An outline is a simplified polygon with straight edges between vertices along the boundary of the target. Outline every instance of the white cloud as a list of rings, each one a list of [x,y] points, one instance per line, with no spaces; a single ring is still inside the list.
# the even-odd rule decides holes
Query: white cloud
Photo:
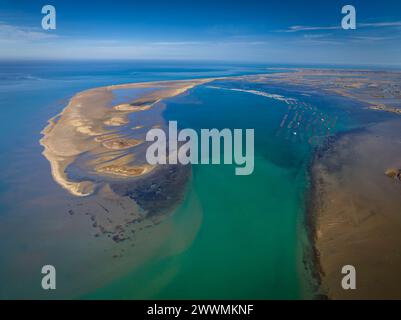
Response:
[[[285,32],[289,33],[293,32],[314,31],[333,30],[337,30],[341,29],[341,25],[335,26],[307,26],[297,25],[295,26],[291,26],[287,29],[283,30],[279,30],[279,32]],[[361,23],[357,23],[357,28],[380,28],[397,27],[401,27],[401,21],[393,21],[391,22],[381,22]]]
[[[282,32],[290,32],[309,31],[313,31],[332,30],[341,29],[341,27],[339,26],[292,26],[285,30],[279,30]]]
[[[35,41],[46,40],[51,39],[59,37],[58,36],[49,32],[42,31],[40,28],[27,27],[12,25],[5,23],[0,21],[0,40],[3,41]]]
[[[396,21],[392,22],[378,22],[366,23],[362,23],[358,24],[358,26],[363,27],[400,27],[401,25],[401,21]]]

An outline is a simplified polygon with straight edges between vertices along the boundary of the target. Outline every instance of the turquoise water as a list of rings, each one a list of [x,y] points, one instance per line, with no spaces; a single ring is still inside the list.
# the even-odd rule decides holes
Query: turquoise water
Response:
[[[178,98],[168,104],[165,117],[170,120],[177,120],[181,128],[255,128],[255,172],[249,176],[235,176],[235,165],[202,165],[193,167],[193,177],[186,200],[173,216],[178,221],[191,214],[192,206],[188,205],[195,196],[199,201],[202,213],[202,221],[200,229],[190,247],[183,253],[163,260],[153,261],[141,270],[100,291],[98,297],[108,297],[112,291],[115,298],[152,298],[175,299],[192,298],[196,299],[219,298],[245,299],[282,298],[293,299],[302,298],[299,260],[301,255],[299,243],[298,224],[303,212],[303,193],[306,183],[304,173],[298,168],[293,168],[292,163],[304,167],[307,151],[294,145],[281,144],[276,138],[277,125],[286,110],[285,103],[273,103],[270,99],[245,93],[212,90],[204,86],[196,89],[187,97]],[[135,290],[139,280],[142,285],[146,285],[144,278],[152,278],[165,273],[174,275],[158,291],[148,295],[139,288]],[[276,163],[275,158],[285,158],[284,163]],[[198,103],[188,104],[190,100]]]
[[[174,227],[172,235],[158,250],[173,253],[155,255],[141,266],[123,274],[116,274],[111,281],[92,290],[71,297],[140,299],[144,298],[171,299],[179,298],[288,299],[312,298],[313,294],[313,281],[302,263],[308,245],[305,228],[305,197],[308,191],[308,167],[315,146],[324,140],[309,141],[311,136],[332,134],[360,126],[368,120],[357,104],[338,97],[315,95],[311,97],[288,87],[276,87],[249,83],[221,81],[215,84],[226,89],[218,89],[205,85],[195,88],[188,93],[168,101],[164,117],[168,120],[177,120],[180,128],[232,128],[255,128],[255,170],[251,176],[235,176],[235,165],[194,165],[186,196],[171,218]],[[87,88],[120,83],[256,73],[266,71],[258,66],[178,65],[157,63],[145,65],[136,63],[84,64],[31,64],[3,64],[0,73],[0,105],[3,123],[0,141],[4,154],[0,161],[0,240],[3,256],[11,259],[0,259],[0,298],[26,297],[42,296],[30,288],[37,285],[35,280],[17,281],[42,262],[43,257],[54,258],[67,264],[80,254],[86,254],[85,226],[74,227],[76,234],[60,234],[61,224],[70,223],[64,216],[57,216],[56,202],[66,195],[52,180],[48,164],[41,154],[40,133],[49,118],[60,112],[72,95]],[[297,106],[290,107],[286,102],[244,92],[225,90],[231,88],[253,89],[297,99]],[[289,120],[301,114],[312,126],[289,128]],[[87,265],[77,263],[68,272],[85,274]],[[113,269],[113,261],[102,263],[110,263],[110,273]],[[71,280],[70,287],[80,286]],[[72,245],[82,236],[78,246]],[[319,121],[331,124],[324,127]],[[288,119],[282,127],[283,119]]]
[[[189,203],[198,203],[202,216],[202,223],[190,247],[181,253],[170,257],[151,261],[140,269],[97,291],[89,298],[106,298],[110,297],[124,299],[140,298],[177,299],[189,298],[194,299],[304,299],[313,297],[313,280],[302,262],[309,245],[305,230],[305,198],[309,188],[308,167],[314,148],[305,136],[302,140],[280,130],[280,124],[288,109],[288,105],[283,102],[243,92],[213,89],[205,85],[192,90],[190,94],[169,101],[164,115],[167,120],[176,120],[181,128],[192,128],[198,130],[205,128],[255,128],[255,172],[249,176],[235,176],[235,165],[193,165],[193,176],[186,199],[172,217],[177,222],[191,215],[195,207]],[[328,119],[338,118],[333,133],[351,128],[356,125],[333,97],[313,99],[319,110]],[[270,92],[288,95],[288,91],[270,87]],[[290,95],[300,102],[308,99],[294,92]],[[155,289],[148,291],[146,286],[156,279]],[[186,232],[184,223],[176,232]],[[242,84],[231,83],[228,87],[238,87]],[[252,89],[261,89],[256,85]]]
[[[274,87],[257,84],[246,84],[233,82],[216,84],[228,88],[253,89],[283,95],[297,100],[297,108],[289,113],[289,106],[284,102],[244,92],[225,90],[217,90],[206,85],[195,88],[189,94],[169,101],[164,115],[167,120],[177,120],[180,128],[193,128],[199,130],[203,128],[255,128],[255,172],[249,176],[234,176],[234,165],[193,166],[193,177],[185,200],[172,217],[177,223],[190,217],[195,207],[202,213],[202,223],[191,245],[184,251],[171,257],[149,261],[146,265],[96,292],[90,298],[114,298],[203,299],[207,298],[216,299],[308,299],[314,296],[314,282],[303,261],[312,259],[308,254],[309,244],[306,232],[306,201],[309,185],[308,167],[316,147],[325,141],[325,137],[365,125],[373,119],[359,104],[339,97],[318,95],[307,96],[293,88]],[[280,125],[288,112],[290,119],[297,110],[304,110],[303,116],[307,123],[313,123],[314,128],[306,126],[288,130],[287,123],[282,129]],[[177,228],[176,232],[186,232],[185,223],[181,223],[181,228]],[[311,142],[310,136],[324,136]],[[152,290],[148,290],[149,283],[153,283]],[[320,125],[324,121],[328,122],[328,126]]]
[[[306,163],[308,148],[300,147],[279,141],[276,136],[278,125],[287,108],[284,103],[246,93],[221,91],[204,88],[195,89],[194,96],[203,102],[199,105],[187,106],[184,102],[170,106],[165,116],[170,119],[176,119],[182,127],[200,128],[255,128],[255,170],[251,176],[235,176],[233,166],[197,166],[194,170],[194,179],[193,188],[197,191],[202,206],[204,219],[199,234],[190,250],[182,255],[182,271],[175,281],[161,291],[159,297],[166,297],[223,298],[244,299],[283,298],[290,299],[301,298],[301,274],[298,263],[300,255],[298,241],[300,237],[297,226],[303,210],[302,193],[307,184],[303,172],[298,168]]]

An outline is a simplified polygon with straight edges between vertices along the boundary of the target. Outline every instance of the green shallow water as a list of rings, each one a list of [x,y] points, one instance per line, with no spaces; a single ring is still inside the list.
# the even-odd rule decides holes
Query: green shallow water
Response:
[[[48,161],[40,154],[43,150],[38,142],[47,120],[62,110],[70,96],[85,89],[115,83],[192,78],[201,76],[192,73],[166,74],[139,73],[133,78],[130,67],[123,64],[120,74],[107,72],[98,75],[97,68],[104,69],[103,65],[85,65],[80,63],[74,67],[68,64],[64,66],[53,65],[45,66],[27,65],[2,67],[0,86],[0,105],[5,119],[14,119],[5,123],[4,134],[0,137],[3,148],[0,176],[0,237],[4,259],[0,259],[0,298],[18,298],[59,299],[69,298],[156,299],[191,298],[253,298],[292,299],[313,297],[312,280],[302,261],[311,262],[310,257],[303,255],[309,246],[306,235],[305,216],[305,198],[308,193],[308,168],[314,149],[308,142],[310,135],[323,135],[318,125],[321,118],[334,124],[331,134],[367,125],[371,121],[379,121],[385,114],[363,110],[360,104],[340,97],[284,85],[274,86],[239,81],[235,82],[221,81],[212,85],[275,93],[297,99],[297,107],[289,112],[289,106],[285,102],[244,92],[217,89],[204,85],[168,101],[164,116],[166,120],[177,120],[180,128],[232,128],[255,128],[255,171],[251,176],[235,176],[235,165],[194,166],[185,197],[174,213],[156,228],[151,229],[136,247],[125,252],[124,259],[113,259],[112,254],[120,252],[120,244],[94,237],[91,221],[84,215],[69,215],[68,210],[77,200],[69,195],[52,180]],[[45,292],[40,288],[41,267],[47,263],[57,266],[57,292]],[[304,112],[303,123],[314,123],[309,129],[297,130],[297,136],[287,125],[297,111]],[[20,73],[39,76],[16,81],[6,79],[20,79]],[[209,75],[219,76],[236,73],[225,71]],[[279,127],[287,114],[288,118],[284,127]],[[320,138],[313,142],[318,143],[325,140]]]
[[[177,98],[169,102],[165,116],[168,120],[177,120],[180,128],[255,128],[255,170],[251,176],[235,176],[235,165],[193,165],[193,176],[188,187],[187,197],[171,218],[175,221],[176,234],[187,233],[185,220],[192,216],[194,210],[201,211],[202,218],[199,229],[194,235],[194,240],[184,251],[166,258],[156,259],[86,298],[111,298],[203,299],[295,299],[312,297],[308,284],[309,280],[302,263],[303,250],[306,245],[303,225],[304,211],[304,197],[308,185],[306,169],[312,151],[308,143],[295,143],[286,136],[277,136],[280,121],[289,107],[283,102],[247,93],[212,89],[204,86],[196,89],[189,95]]]
[[[179,128],[192,128],[198,131],[203,128],[238,128],[255,130],[255,168],[253,174],[246,176],[235,176],[235,165],[193,165],[192,177],[188,184],[186,197],[168,220],[172,226],[172,235],[156,255],[140,267],[82,298],[149,299],[312,299],[315,295],[315,282],[311,275],[312,259],[307,233],[306,201],[309,189],[309,174],[308,169],[316,147],[325,141],[327,136],[366,125],[371,119],[358,103],[339,97],[316,94],[312,96],[285,86],[273,87],[261,84],[223,81],[212,84],[226,89],[218,89],[205,85],[197,87],[188,93],[167,101],[167,106],[164,116],[166,120],[177,121]],[[239,88],[249,90],[261,90],[297,100],[290,107],[286,102],[246,92],[227,90],[231,88]]]

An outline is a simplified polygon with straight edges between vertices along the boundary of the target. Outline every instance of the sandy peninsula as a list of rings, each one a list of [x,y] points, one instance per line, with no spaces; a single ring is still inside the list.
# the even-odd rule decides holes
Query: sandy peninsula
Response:
[[[143,143],[143,137],[135,136],[135,132],[131,130],[131,135],[127,136],[123,131],[129,123],[128,117],[132,113],[138,113],[148,111],[163,100],[181,94],[197,85],[209,82],[212,79],[198,79],[200,80],[172,81],[115,85],[92,89],[76,94],[61,113],[50,120],[48,125],[42,132],[43,136],[40,142],[44,149],[43,155],[50,161],[52,176],[56,182],[75,196],[86,196],[92,194],[96,187],[96,175],[110,175],[120,178],[130,178],[149,173],[153,168],[142,161],[137,161],[141,156],[143,149],[133,150]],[[114,93],[122,89],[149,89],[128,103],[118,104],[113,105]],[[93,179],[74,179],[65,172],[83,154],[87,159],[80,164],[80,169],[91,173]],[[141,128],[142,124],[137,124],[136,128]]]
[[[167,126],[162,114],[165,109],[164,99],[175,97],[196,86],[209,82],[214,79],[198,79],[200,80],[169,81],[116,85],[97,88],[81,92],[72,97],[62,112],[50,120],[47,126],[42,132],[41,144],[44,148],[43,154],[49,162],[53,180],[72,195],[67,213],[73,217],[84,217],[91,227],[88,231],[100,241],[108,240],[117,247],[112,252],[112,257],[119,260],[127,258],[126,252],[132,252],[148,233],[153,232],[153,239],[161,239],[166,225],[161,224],[182,200],[186,193],[186,186],[191,176],[191,167],[180,165],[163,165],[153,166],[148,164],[145,157],[148,142],[145,141],[146,133],[150,128]],[[192,222],[199,225],[199,219]]]

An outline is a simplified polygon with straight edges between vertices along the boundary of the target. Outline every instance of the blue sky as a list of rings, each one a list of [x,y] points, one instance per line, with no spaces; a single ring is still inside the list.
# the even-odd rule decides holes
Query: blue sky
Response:
[[[401,0],[321,1],[293,1],[287,0],[199,1],[195,0],[179,1],[170,0],[124,1],[117,0],[107,1],[72,1],[0,0],[0,59],[139,59],[216,60],[273,63],[329,64],[401,65]],[[57,30],[46,31],[41,28],[41,7],[46,4],[55,5],[57,12]],[[353,4],[357,11],[357,30],[341,30],[341,7],[346,4]]]

